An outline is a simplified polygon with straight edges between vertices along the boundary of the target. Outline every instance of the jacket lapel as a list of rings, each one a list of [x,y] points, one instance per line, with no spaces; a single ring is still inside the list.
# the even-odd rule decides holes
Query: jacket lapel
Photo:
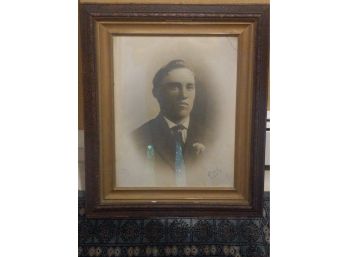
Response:
[[[198,131],[197,124],[192,120],[190,123],[190,125],[187,132],[187,136],[184,149],[184,157],[186,162],[188,162],[196,158],[197,157],[195,152],[194,151],[193,144],[198,142],[202,143]]]
[[[152,135],[155,151],[166,163],[170,165],[170,166],[174,171],[175,169],[175,142],[173,137],[167,124],[163,118],[164,117],[158,116],[157,116],[153,125],[152,131]]]

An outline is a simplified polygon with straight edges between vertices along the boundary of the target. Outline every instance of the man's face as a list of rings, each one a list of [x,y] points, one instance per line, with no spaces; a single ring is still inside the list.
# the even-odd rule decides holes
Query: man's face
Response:
[[[190,69],[184,68],[179,68],[172,70],[164,77],[160,86],[158,90],[157,98],[160,104],[161,110],[168,118],[175,122],[178,122],[188,117],[192,109],[195,97],[195,82],[194,75]]]

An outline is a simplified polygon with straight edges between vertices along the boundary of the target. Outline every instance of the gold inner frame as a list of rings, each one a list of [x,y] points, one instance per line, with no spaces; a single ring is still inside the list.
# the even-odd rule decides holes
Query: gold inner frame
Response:
[[[253,77],[255,24],[251,22],[225,22],[221,23],[193,22],[108,22],[96,21],[98,91],[99,109],[100,153],[100,176],[101,204],[120,203],[212,203],[218,203],[246,205],[250,203],[251,195],[250,169],[251,135]],[[149,35],[153,36],[160,35],[187,36],[234,36],[238,38],[237,96],[236,105],[235,152],[235,156],[230,156],[235,159],[234,170],[234,188],[176,188],[165,189],[159,187],[153,188],[149,187],[127,188],[123,187],[114,189],[113,185],[115,170],[115,143],[113,77],[113,57],[112,39],[113,35]]]

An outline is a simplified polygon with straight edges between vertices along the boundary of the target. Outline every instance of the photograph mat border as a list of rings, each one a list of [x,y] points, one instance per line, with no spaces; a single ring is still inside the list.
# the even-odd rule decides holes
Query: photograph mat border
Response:
[[[99,68],[100,80],[101,110],[101,117],[105,117],[101,122],[101,128],[110,128],[101,131],[102,142],[101,147],[103,149],[101,158],[103,158],[101,170],[105,171],[102,177],[105,189],[104,193],[107,198],[111,197],[110,192],[115,197],[122,194],[117,190],[113,190],[114,186],[113,184],[115,171],[115,161],[112,157],[115,152],[114,145],[110,145],[111,139],[115,139],[114,126],[109,124],[114,124],[114,112],[113,108],[114,104],[113,93],[113,64],[112,60],[108,60],[107,56],[113,55],[112,43],[112,37],[116,35],[152,35],[150,36],[163,35],[161,30],[164,30],[168,24],[147,24],[142,27],[146,30],[140,32],[140,27],[133,33],[135,23],[116,23],[108,22],[106,27],[104,23],[98,24],[99,30],[98,34],[100,43]],[[243,69],[247,70],[251,68],[245,65],[246,56],[252,56],[253,45],[251,44],[252,40],[246,39],[245,36],[251,37],[253,32],[253,23],[230,23],[223,23],[223,29],[221,29],[220,24],[194,23],[196,24],[189,23],[190,27],[185,23],[179,24],[175,23],[171,23],[172,36],[199,36],[206,35],[213,36],[217,35],[222,36],[238,36],[238,42],[240,46],[238,50],[238,66],[243,68],[237,70],[237,95],[236,119],[242,119],[243,124],[236,123],[236,149],[243,149],[248,142],[245,144],[245,139],[250,136],[250,129],[251,111],[250,113],[251,106],[240,106],[246,99],[250,102],[252,89],[244,93],[238,86],[245,83],[252,84],[252,76],[243,74]],[[248,167],[240,168],[240,164],[236,161],[235,168],[235,179],[236,185],[234,189],[228,188],[220,188],[231,192],[230,199],[234,199],[233,194],[238,191],[241,186],[240,178],[250,170]],[[157,186],[153,189],[147,188],[137,188],[137,191],[141,191],[144,199],[148,199],[145,195],[150,191],[152,195],[163,188]],[[249,114],[245,112],[239,116],[240,110],[249,110]],[[185,190],[193,190],[202,191],[198,188],[191,189],[187,186]],[[249,135],[243,136],[243,131],[248,131]],[[166,192],[172,191],[175,188],[169,188]],[[207,34],[207,29],[210,33],[210,29],[212,29],[211,34]],[[158,195],[155,199],[162,199]],[[138,198],[129,197],[137,201]],[[117,187],[124,190],[127,188],[119,187]],[[240,151],[234,155],[240,155]],[[112,178],[110,175],[110,170],[112,173]],[[238,99],[242,97],[243,101]],[[240,172],[238,168],[243,169]],[[252,73],[252,69],[248,73]],[[249,119],[244,118],[249,116]],[[237,134],[237,127],[239,132]]]

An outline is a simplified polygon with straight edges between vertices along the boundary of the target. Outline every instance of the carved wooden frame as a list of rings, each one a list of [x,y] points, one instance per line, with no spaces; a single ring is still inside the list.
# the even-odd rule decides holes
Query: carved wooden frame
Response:
[[[261,215],[263,191],[267,95],[269,52],[269,5],[224,5],[124,4],[80,4],[81,61],[82,83],[84,90],[86,169],[86,205],[87,215],[91,217],[139,217],[170,216],[250,216]],[[208,189],[204,188],[196,189],[188,188],[184,190],[153,188],[129,188],[125,190],[113,190],[111,175],[115,170],[114,146],[110,143],[114,137],[114,128],[107,124],[112,124],[112,77],[111,44],[110,36],[117,31],[131,33],[135,29],[143,33],[168,34],[220,34],[237,36],[239,41],[237,85],[236,141],[235,168],[236,189]],[[174,28],[172,32],[164,29],[163,24],[171,24]],[[188,29],[189,25],[197,28],[197,30]]]

